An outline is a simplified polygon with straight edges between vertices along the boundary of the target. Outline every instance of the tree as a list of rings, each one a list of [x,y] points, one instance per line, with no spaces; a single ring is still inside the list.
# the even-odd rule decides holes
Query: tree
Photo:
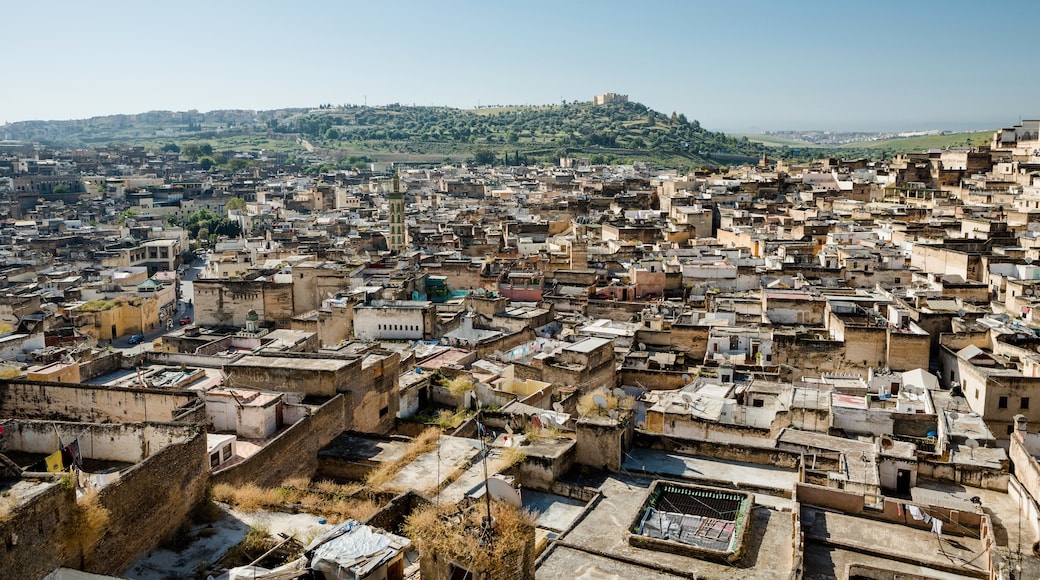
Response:
[[[57,194],[71,193],[71,188],[68,184],[60,183],[53,188],[52,193]]]
[[[246,209],[246,202],[242,198],[238,197],[232,197],[226,204],[226,209],[229,211],[242,211]]]
[[[208,143],[204,143],[199,146],[199,151],[201,155],[210,156],[213,154],[213,149],[212,145]]]
[[[137,212],[132,209],[128,209],[121,214],[119,218],[119,225],[123,226],[127,220],[131,220],[137,217]]]
[[[326,130],[324,135],[325,139],[330,140],[339,140],[341,135],[339,130],[333,127],[331,127]]]
[[[202,169],[207,171],[216,165],[215,160],[209,156],[205,156],[198,159],[198,161]]]
[[[174,143],[168,143],[162,147],[161,151],[165,152],[180,153],[180,148]]]
[[[238,171],[249,167],[249,161],[245,159],[236,157],[229,160],[228,163],[228,167],[233,171]]]
[[[473,162],[478,165],[490,165],[494,164],[496,160],[495,152],[485,149],[474,151]]]
[[[200,146],[194,144],[190,144],[182,147],[180,153],[187,158],[192,161],[197,161],[201,154]]]

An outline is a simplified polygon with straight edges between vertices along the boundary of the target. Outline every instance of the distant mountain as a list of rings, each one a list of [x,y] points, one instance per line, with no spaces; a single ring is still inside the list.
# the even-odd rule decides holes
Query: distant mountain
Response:
[[[27,121],[0,125],[0,138],[68,145],[171,142],[195,139],[218,139],[225,135],[273,134],[283,137],[295,135],[324,150],[389,151],[435,154],[474,154],[552,158],[556,155],[582,153],[600,156],[605,162],[630,158],[696,164],[723,164],[751,160],[770,150],[765,145],[703,129],[698,122],[674,113],[665,114],[633,102],[597,106],[586,102],[551,105],[487,108],[468,110],[440,107],[380,106],[324,106],[314,109],[284,109],[268,111],[221,110],[204,113],[157,111],[135,115],[117,115],[70,121]]]

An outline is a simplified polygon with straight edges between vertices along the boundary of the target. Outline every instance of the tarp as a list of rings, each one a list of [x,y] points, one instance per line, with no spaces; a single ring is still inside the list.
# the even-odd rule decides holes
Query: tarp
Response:
[[[317,538],[308,546],[307,553],[311,557],[310,568],[323,574],[326,580],[355,580],[367,576],[370,572],[411,546],[410,540],[360,523],[354,520],[350,520]]]

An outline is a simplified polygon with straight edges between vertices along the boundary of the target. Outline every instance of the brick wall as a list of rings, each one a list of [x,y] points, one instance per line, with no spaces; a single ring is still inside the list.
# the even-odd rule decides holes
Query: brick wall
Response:
[[[215,472],[212,477],[213,482],[240,485],[252,483],[262,486],[274,487],[290,477],[311,477],[317,470],[317,451],[331,441],[344,430],[345,416],[348,412],[344,396],[338,395],[321,406],[311,415],[295,424],[271,441],[254,455],[225,469]]]

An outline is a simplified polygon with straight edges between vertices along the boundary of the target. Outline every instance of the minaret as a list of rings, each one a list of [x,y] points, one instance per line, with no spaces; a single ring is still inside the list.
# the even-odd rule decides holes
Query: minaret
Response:
[[[389,223],[390,231],[388,239],[388,246],[391,251],[400,252],[408,247],[408,238],[406,228],[404,221],[404,197],[399,188],[399,176],[395,173],[393,180],[393,189],[389,197]]]

